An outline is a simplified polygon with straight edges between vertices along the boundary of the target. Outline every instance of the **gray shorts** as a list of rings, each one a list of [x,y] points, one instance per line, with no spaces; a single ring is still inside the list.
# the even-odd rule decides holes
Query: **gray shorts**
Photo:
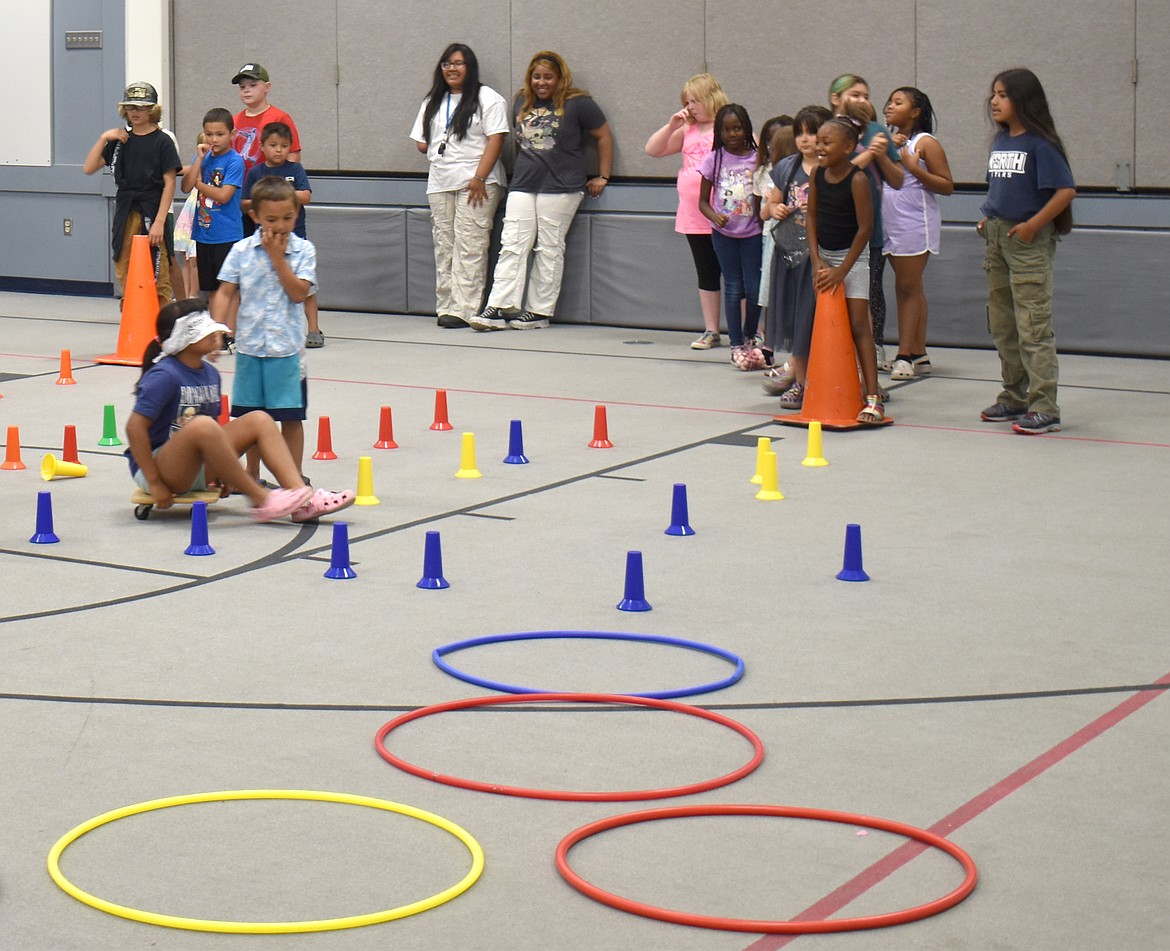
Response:
[[[863,299],[868,301],[870,297],[870,273],[868,255],[868,248],[865,248],[847,274],[843,283],[846,299]],[[818,245],[818,252],[823,263],[830,267],[837,267],[842,263],[848,254],[848,250],[828,250]]]
[[[204,491],[208,489],[204,468],[201,466],[192,484],[182,492],[176,492],[175,495],[198,491]],[[137,486],[145,492],[149,494],[150,490],[148,482],[141,469],[139,469],[133,473],[133,480]],[[157,457],[158,453],[162,449],[162,445],[152,452],[153,456]]]

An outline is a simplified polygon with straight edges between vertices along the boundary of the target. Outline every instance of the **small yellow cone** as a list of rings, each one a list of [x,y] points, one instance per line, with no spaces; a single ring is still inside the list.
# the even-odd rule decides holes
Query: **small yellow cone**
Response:
[[[778,480],[777,458],[774,452],[765,452],[765,457],[763,465],[763,482],[761,488],[755,499],[763,501],[783,500],[785,496],[779,491]]]
[[[59,460],[50,453],[43,457],[41,468],[41,474],[44,481],[50,481],[56,478],[73,478],[86,477],[89,468],[84,464],[67,462],[63,460]]]
[[[763,484],[764,456],[771,448],[771,440],[767,437],[758,437],[757,448],[756,468],[755,473],[749,481],[752,484],[759,485]]]
[[[802,461],[802,465],[808,467],[823,467],[829,465],[823,454],[823,442],[822,429],[820,421],[811,421],[808,428],[807,453],[806,458]]]
[[[359,461],[359,468],[355,504],[358,505],[371,506],[380,504],[380,500],[374,495],[372,464],[371,456],[360,456]]]
[[[477,469],[475,446],[475,433],[465,432],[462,434],[461,449],[461,460],[459,470],[455,473],[455,477],[468,479],[481,478],[483,474]]]

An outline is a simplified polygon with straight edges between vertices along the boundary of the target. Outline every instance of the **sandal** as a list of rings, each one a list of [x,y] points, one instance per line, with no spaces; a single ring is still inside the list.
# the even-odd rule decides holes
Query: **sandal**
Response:
[[[805,386],[799,383],[795,383],[786,391],[781,395],[780,404],[782,408],[798,410],[802,408]]]
[[[334,514],[354,504],[356,497],[355,491],[331,492],[322,488],[317,490],[292,514],[291,521],[299,523],[314,520],[325,514]]]
[[[295,512],[307,503],[312,495],[312,490],[307,488],[293,489],[278,488],[269,492],[263,505],[251,508],[251,515],[256,522],[266,522],[287,516]]]
[[[795,372],[788,362],[780,366],[775,366],[765,371],[762,382],[764,391],[769,395],[783,395],[795,382]]]
[[[884,404],[878,395],[869,395],[865,397],[865,405],[856,418],[859,423],[874,425],[883,423],[885,419]]]

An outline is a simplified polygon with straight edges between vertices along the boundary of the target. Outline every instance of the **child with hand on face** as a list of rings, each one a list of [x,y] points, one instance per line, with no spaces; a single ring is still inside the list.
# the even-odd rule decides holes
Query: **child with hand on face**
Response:
[[[259,180],[251,190],[251,216],[257,225],[257,232],[233,245],[220,271],[220,287],[213,301],[213,314],[226,314],[238,306],[235,376],[232,399],[232,417],[239,417],[262,409],[280,423],[281,434],[299,474],[302,470],[304,441],[303,422],[307,416],[307,375],[302,353],[306,335],[304,301],[316,292],[316,254],[313,244],[293,233],[299,210],[295,187],[282,177],[270,176]],[[353,503],[353,492],[332,493],[319,488],[310,501],[315,516],[340,510]],[[259,476],[260,456],[249,454],[247,469],[252,478]]]

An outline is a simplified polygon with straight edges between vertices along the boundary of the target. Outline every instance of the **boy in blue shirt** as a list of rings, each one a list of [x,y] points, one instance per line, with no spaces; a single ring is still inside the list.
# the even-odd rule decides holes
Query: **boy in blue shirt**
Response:
[[[203,122],[204,142],[197,146],[197,153],[183,176],[182,186],[184,191],[196,190],[199,195],[191,236],[199,244],[197,258],[200,290],[209,295],[219,288],[218,273],[233,245],[243,237],[239,193],[245,174],[244,160],[231,147],[233,120],[230,112],[223,108],[213,108],[205,116]]]
[[[281,177],[293,185],[299,209],[293,233],[302,238],[306,238],[306,219],[304,206],[310,202],[312,193],[308,177],[300,162],[289,161],[293,143],[293,132],[285,122],[273,121],[264,126],[261,135],[261,151],[265,160],[253,166],[246,173],[242,193],[241,207],[246,216],[250,212],[252,203],[250,199],[252,187],[263,178],[271,176]],[[308,331],[305,344],[307,348],[321,348],[324,344],[324,338],[319,327],[316,294],[305,299],[304,307],[308,325]]]

